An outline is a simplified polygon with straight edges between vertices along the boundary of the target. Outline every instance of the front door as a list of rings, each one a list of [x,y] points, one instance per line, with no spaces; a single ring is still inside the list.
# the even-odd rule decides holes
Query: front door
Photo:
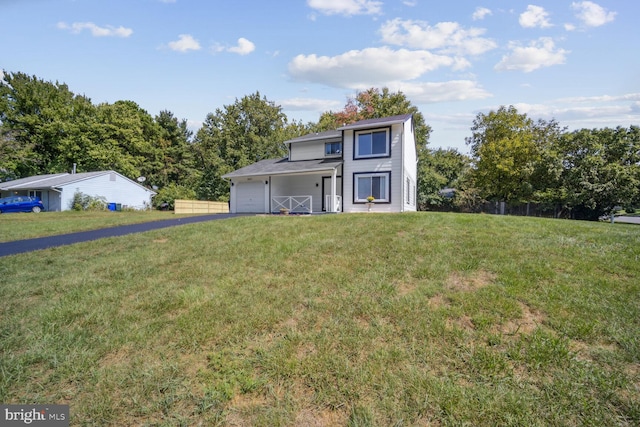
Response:
[[[331,195],[331,177],[327,176],[322,178],[323,187],[322,192],[323,190],[322,205],[322,211],[327,211],[327,208],[330,208],[330,204],[328,207],[326,203],[330,202],[330,197],[326,197]],[[341,197],[342,194],[342,179],[339,175],[336,180],[336,194]],[[341,205],[340,208],[341,211]]]

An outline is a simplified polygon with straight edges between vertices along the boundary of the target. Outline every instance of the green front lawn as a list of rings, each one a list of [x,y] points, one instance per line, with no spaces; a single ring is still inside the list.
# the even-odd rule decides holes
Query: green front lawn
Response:
[[[6,403],[69,403],[73,425],[330,425],[611,426],[640,425],[640,231],[632,225],[481,215],[417,213],[246,217],[188,225],[0,258],[0,373],[0,401]]]

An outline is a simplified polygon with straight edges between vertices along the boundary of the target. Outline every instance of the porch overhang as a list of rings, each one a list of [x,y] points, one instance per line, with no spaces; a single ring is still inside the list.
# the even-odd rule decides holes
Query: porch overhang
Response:
[[[222,178],[227,179],[264,176],[283,175],[294,175],[311,174],[334,171],[343,163],[341,159],[302,160],[300,161],[290,161],[285,157],[280,159],[271,159],[263,160],[235,171],[228,174],[222,175]]]

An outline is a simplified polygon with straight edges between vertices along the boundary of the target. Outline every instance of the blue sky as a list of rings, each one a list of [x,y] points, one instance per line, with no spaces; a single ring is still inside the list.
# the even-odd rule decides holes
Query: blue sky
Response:
[[[477,114],[509,104],[533,118],[554,119],[570,129],[640,125],[640,31],[637,20],[640,15],[640,2],[633,0],[566,1],[468,0],[105,0],[0,0],[0,70],[21,71],[45,80],[65,82],[74,93],[88,95],[94,103],[133,100],[154,116],[166,108],[179,118],[188,120],[191,128],[197,130],[207,114],[257,91],[280,106],[290,119],[315,122],[325,110],[339,111],[356,91],[374,87],[403,92],[432,127],[431,147],[449,147],[468,152],[464,141]]]

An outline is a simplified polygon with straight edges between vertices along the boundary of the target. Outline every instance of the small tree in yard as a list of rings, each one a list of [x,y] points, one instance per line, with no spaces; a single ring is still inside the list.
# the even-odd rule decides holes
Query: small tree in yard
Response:
[[[175,206],[175,199],[182,199],[191,200],[196,199],[196,192],[189,188],[172,183],[161,189],[153,198],[153,204],[156,209],[163,209],[174,210]]]
[[[76,191],[72,200],[70,204],[70,208],[75,211],[102,211],[107,209],[107,202],[105,198],[100,196],[90,196],[78,191]]]

